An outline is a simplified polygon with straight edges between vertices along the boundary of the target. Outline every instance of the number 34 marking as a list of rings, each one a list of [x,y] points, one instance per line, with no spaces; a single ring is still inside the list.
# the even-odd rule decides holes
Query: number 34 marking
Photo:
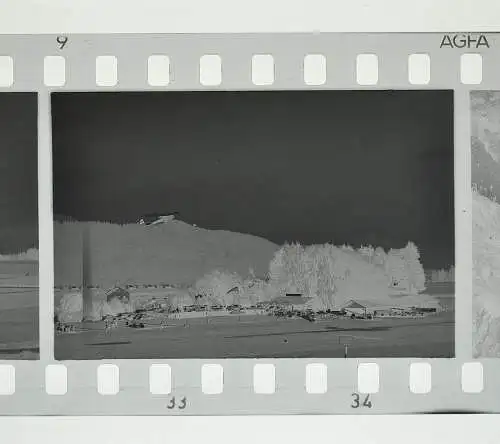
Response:
[[[352,393],[353,401],[351,405],[351,408],[356,408],[354,409],[366,407],[367,408],[372,408],[372,403],[370,399],[370,395],[366,395],[366,396],[362,402],[361,400],[361,396],[357,393]]]

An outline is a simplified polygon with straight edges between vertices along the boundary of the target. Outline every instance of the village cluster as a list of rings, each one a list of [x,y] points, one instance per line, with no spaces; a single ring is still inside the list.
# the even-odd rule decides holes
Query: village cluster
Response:
[[[219,317],[231,317],[239,322],[246,316],[271,316],[278,320],[297,319],[303,319],[309,322],[316,322],[327,321],[342,318],[364,320],[372,320],[378,318],[420,318],[437,313],[446,309],[440,306],[430,307],[395,307],[378,305],[367,301],[351,300],[338,309],[315,310],[310,307],[311,298],[307,298],[294,294],[287,294],[272,301],[260,302],[255,305],[243,306],[238,304],[228,305],[189,305],[173,307],[167,298],[154,298],[146,304],[130,313],[105,314],[100,320],[105,334],[109,334],[114,328],[132,328],[136,329],[153,328],[164,329],[175,326],[189,328],[191,320],[204,318],[208,324],[211,319]],[[56,332],[60,334],[77,332],[76,324],[61,322],[56,318],[55,322]],[[114,288],[113,291],[126,291],[121,288]]]
[[[88,322],[85,326],[81,321],[91,321],[103,328],[107,335],[113,328],[154,329],[165,329],[172,326],[185,327],[202,323],[218,323],[222,317],[227,321],[239,322],[243,320],[251,322],[260,316],[272,316],[275,320],[302,319],[309,322],[330,321],[337,318],[370,320],[381,318],[419,318],[445,310],[438,300],[425,292],[427,282],[454,279],[454,270],[440,270],[426,275],[416,246],[410,242],[405,248],[386,252],[382,248],[364,247],[357,249],[348,246],[287,244],[278,249],[270,263],[268,275],[263,278],[256,277],[251,268],[245,278],[232,271],[214,270],[205,274],[190,285],[182,287],[146,284],[141,287],[136,284],[116,285],[106,291],[95,287],[79,289],[63,296],[56,312],[55,328],[57,333],[72,333],[90,328]],[[84,297],[93,309],[83,315]]]

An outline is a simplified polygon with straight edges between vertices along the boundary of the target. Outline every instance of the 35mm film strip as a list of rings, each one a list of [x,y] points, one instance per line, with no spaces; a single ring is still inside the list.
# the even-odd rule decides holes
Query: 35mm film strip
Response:
[[[447,34],[82,35],[0,36],[1,206],[0,247],[1,415],[175,414],[414,413],[454,411],[500,412],[498,357],[500,269],[498,192],[500,184],[500,102],[498,34]]]

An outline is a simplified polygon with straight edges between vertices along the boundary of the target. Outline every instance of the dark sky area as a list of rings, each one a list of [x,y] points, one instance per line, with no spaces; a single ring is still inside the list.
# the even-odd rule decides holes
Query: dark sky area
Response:
[[[286,241],[299,241],[305,244],[329,242],[400,248],[410,239],[420,247],[425,268],[447,267],[454,263],[454,190],[453,91],[368,91],[146,92],[52,93],[54,184],[54,213],[82,220],[135,221],[144,213],[179,211],[181,220],[211,229],[223,229],[257,235],[280,244]]]
[[[38,247],[38,221],[37,124],[37,93],[8,93],[0,92],[0,254],[14,253],[24,251],[32,247]]]

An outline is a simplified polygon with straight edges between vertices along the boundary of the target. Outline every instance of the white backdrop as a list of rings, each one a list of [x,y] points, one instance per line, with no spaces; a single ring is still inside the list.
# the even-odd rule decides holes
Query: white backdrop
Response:
[[[248,0],[36,0],[0,0],[0,33],[56,33],[179,32],[312,32],[316,31],[345,32],[383,32],[500,31],[500,2],[496,0]]]

